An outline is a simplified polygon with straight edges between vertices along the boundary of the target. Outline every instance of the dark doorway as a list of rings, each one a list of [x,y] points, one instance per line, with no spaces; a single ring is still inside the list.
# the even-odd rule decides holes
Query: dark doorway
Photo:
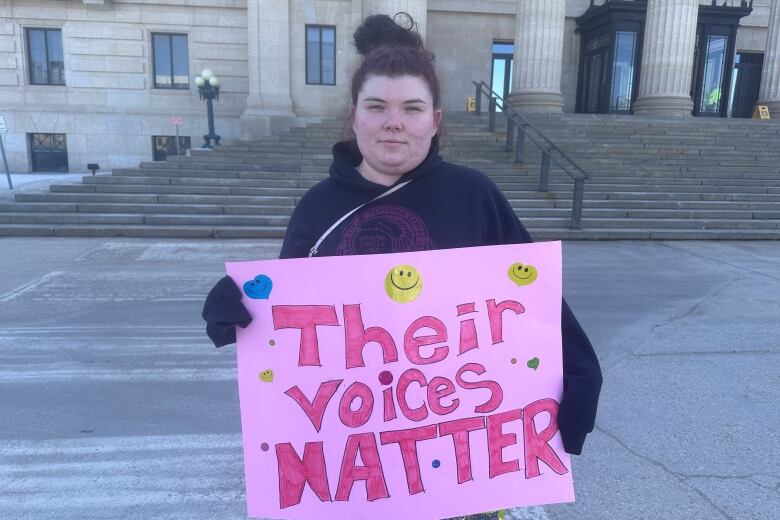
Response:
[[[720,34],[707,31],[696,36],[698,44],[695,53],[695,58],[698,63],[696,68],[697,72],[693,96],[694,102],[694,115],[721,117],[726,115],[727,101],[730,90],[731,71],[729,70],[730,52],[733,44],[729,34]]]
[[[599,113],[606,112],[605,98],[607,82],[606,74],[607,70],[606,66],[609,48],[609,39],[606,34],[604,37],[589,41],[583,56],[582,88],[580,90],[580,104],[581,112],[590,113]]]
[[[730,107],[730,116],[737,118],[751,118],[753,110],[758,100],[763,63],[764,53],[738,52],[736,56],[732,81],[733,86]]]
[[[49,172],[53,171],[62,172],[68,172],[67,140],[65,134],[52,134],[35,133],[29,134],[32,168],[33,172]]]
[[[720,5],[700,5],[697,27],[691,95],[693,102],[693,115],[708,117],[728,117],[732,88],[732,75],[734,71],[735,55],[735,43],[738,26],[741,18],[750,14],[753,9],[744,2],[738,6]]]
[[[587,113],[631,113],[633,102],[637,93],[644,21],[646,6],[645,2],[621,1],[614,0],[600,5],[593,4],[582,16],[577,19],[578,31],[581,35],[581,44],[577,102],[576,111]]]
[[[511,42],[494,42],[492,48],[491,87],[493,91],[505,100],[511,91],[514,53],[514,44]],[[496,110],[501,111],[500,106]]]

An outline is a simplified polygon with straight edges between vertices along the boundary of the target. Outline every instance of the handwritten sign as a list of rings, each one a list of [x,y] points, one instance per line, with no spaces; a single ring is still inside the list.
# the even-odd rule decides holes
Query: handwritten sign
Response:
[[[559,242],[394,254],[227,263],[227,273],[243,288],[245,305],[254,318],[250,327],[238,330],[238,374],[249,516],[301,519],[342,518],[437,519],[519,506],[574,501],[570,461],[563,449],[556,419],[562,389],[561,316],[561,250]]]
[[[172,116],[169,120],[170,124],[175,126],[179,126],[183,124],[183,118],[180,116]]]

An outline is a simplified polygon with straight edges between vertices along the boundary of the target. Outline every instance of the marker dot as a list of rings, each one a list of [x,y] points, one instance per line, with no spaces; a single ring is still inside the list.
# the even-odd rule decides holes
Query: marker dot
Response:
[[[438,459],[434,459],[432,462],[432,467],[435,468],[439,468],[441,464],[439,460]]]
[[[269,340],[269,345],[271,346],[275,346],[275,340],[271,339],[273,340]]]
[[[387,371],[382,371],[379,375],[378,379],[381,384],[387,385],[391,384],[393,380],[393,376],[391,372]]]
[[[266,442],[262,443],[260,447],[261,449],[261,450],[265,452],[269,450],[269,446],[268,443],[264,443]]]
[[[511,358],[511,362],[512,364],[516,364],[517,363],[517,359],[515,358]]]

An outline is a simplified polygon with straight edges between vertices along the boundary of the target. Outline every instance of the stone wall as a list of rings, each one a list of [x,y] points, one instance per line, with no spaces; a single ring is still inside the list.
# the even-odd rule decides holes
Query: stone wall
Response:
[[[216,130],[227,143],[240,137],[240,116],[246,111],[249,92],[249,45],[263,45],[262,33],[259,42],[248,42],[247,0],[0,0],[0,113],[4,115],[10,131],[4,137],[12,170],[30,170],[27,133],[67,133],[70,171],[84,171],[87,162],[99,162],[102,168],[133,166],[152,157],[151,135],[173,135],[175,131],[168,121],[171,114],[184,117],[183,135],[192,137],[192,145],[198,147],[206,130],[205,104],[199,100],[195,85],[186,90],[153,89],[151,33],[168,32],[187,34],[190,79],[206,66],[222,79],[221,99],[215,103]],[[349,82],[357,60],[351,37],[367,7],[376,0],[289,0],[289,95],[294,113],[303,120],[345,116],[349,108]],[[452,111],[464,111],[467,97],[473,95],[473,80],[490,81],[492,42],[514,40],[516,0],[429,0],[424,29],[429,47],[435,53],[442,80],[444,109]],[[66,86],[29,85],[23,29],[30,27],[50,27],[62,29]],[[336,25],[336,86],[305,84],[305,24]],[[580,46],[575,21],[587,8],[590,0],[567,0],[561,83],[565,112],[574,111]],[[764,51],[770,0],[754,0],[754,13],[742,20],[736,45],[739,51]]]
[[[204,102],[200,101],[194,84],[187,90],[153,89],[151,35],[154,31],[187,34],[190,79],[205,67],[211,68],[222,80],[223,87],[215,106],[217,132],[229,141],[237,135],[237,123],[247,97],[246,56],[247,52],[245,2],[240,0],[217,0],[192,2],[168,0],[165,5],[114,0],[100,4],[86,4],[80,0],[56,1],[49,0],[21,1],[6,0],[0,4],[0,109],[10,129],[4,137],[12,171],[30,170],[28,133],[66,133],[70,172],[85,171],[87,162],[99,162],[102,168],[133,166],[152,157],[151,135],[176,135],[168,120],[171,115],[183,116],[181,135],[192,136],[192,146],[199,146],[207,129]],[[29,85],[24,28],[48,27],[62,29],[66,86]]]
[[[290,38],[290,62],[291,94],[294,113],[304,118],[331,117],[346,117],[350,104],[349,84],[356,62],[356,54],[352,41],[352,34],[361,21],[360,1],[342,0],[319,1],[303,0],[292,0],[290,18],[291,23]],[[307,85],[305,75],[305,28],[306,24],[327,25],[336,26],[336,85]]]

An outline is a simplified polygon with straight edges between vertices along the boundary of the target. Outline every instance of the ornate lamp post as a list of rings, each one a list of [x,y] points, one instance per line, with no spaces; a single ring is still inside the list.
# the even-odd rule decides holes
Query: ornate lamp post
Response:
[[[215,134],[214,127],[213,100],[219,97],[220,82],[210,69],[204,69],[199,76],[196,77],[194,81],[198,89],[201,100],[205,99],[207,103],[207,112],[209,133],[203,136],[205,141],[203,148],[211,148],[211,140],[214,140],[216,146],[220,144],[220,136]]]

